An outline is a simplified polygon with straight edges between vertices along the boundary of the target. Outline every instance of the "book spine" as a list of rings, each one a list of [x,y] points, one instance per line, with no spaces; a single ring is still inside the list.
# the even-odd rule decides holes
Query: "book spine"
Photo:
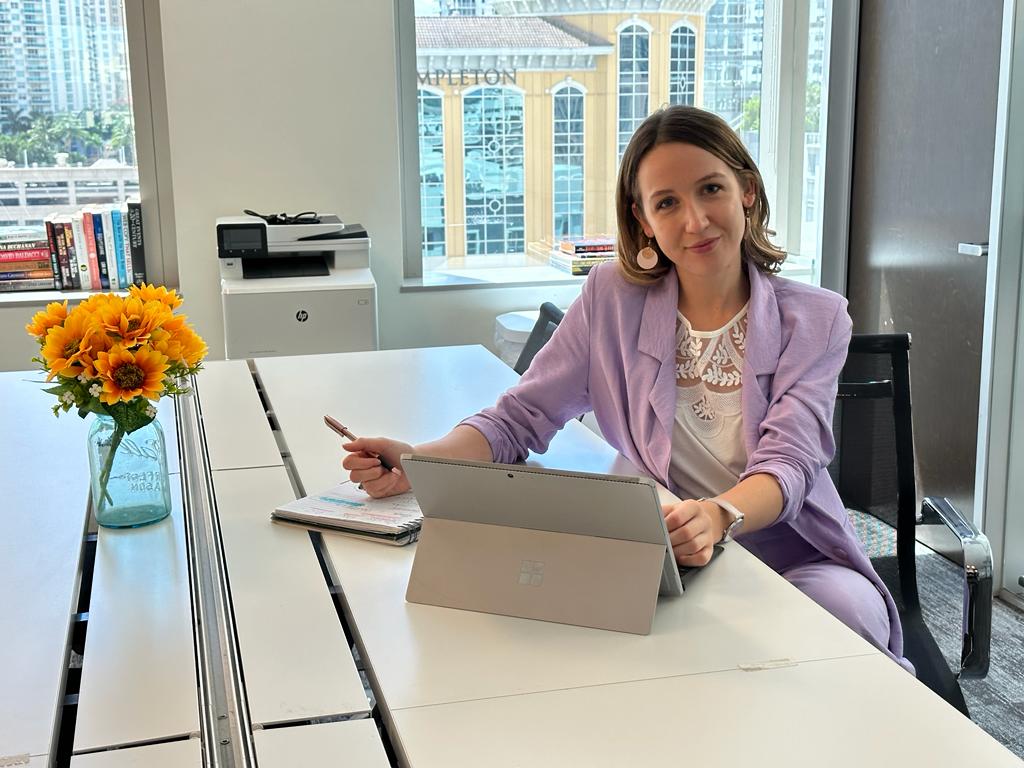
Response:
[[[119,284],[121,288],[127,288],[130,282],[127,272],[124,251],[123,227],[121,219],[121,213],[118,207],[112,205],[109,210],[110,222],[110,230],[112,233],[113,247]],[[104,222],[106,226],[106,217]]]
[[[109,206],[103,206],[96,215],[101,221],[110,285],[115,291],[126,287],[126,282],[122,281],[118,273],[118,261],[114,241],[112,219]]]
[[[83,212],[78,212],[72,216],[72,223],[74,231],[74,238],[76,245],[76,252],[79,263],[82,290],[97,290],[101,287],[98,274],[98,265],[95,271],[93,270],[95,255],[90,256]]]
[[[53,284],[52,277],[48,278],[34,279],[0,279],[0,292],[38,291],[39,290],[52,290]]]
[[[52,283],[53,279],[51,266],[48,262],[44,269],[7,271],[0,271],[0,280],[16,280],[49,278],[51,281],[50,289],[54,287]]]
[[[92,228],[92,237],[94,244],[96,255],[97,265],[99,269],[101,286],[103,290],[108,290],[113,287],[111,283],[106,254],[106,250],[102,227],[102,220],[99,211],[90,211],[88,215],[90,216]],[[87,240],[89,236],[87,233]]]
[[[589,244],[565,242],[560,242],[560,250],[571,255],[583,253],[603,253],[614,254],[614,243],[595,243]]]
[[[91,282],[93,289],[99,290],[109,287],[104,282],[98,257],[98,252],[96,248],[95,233],[91,212],[83,210],[82,219],[83,239],[88,260]]]
[[[127,203],[122,202],[119,207],[119,211],[121,215],[122,237],[122,252],[125,263],[126,273],[129,283],[133,283],[134,281],[132,260],[131,259],[128,208]]]
[[[78,258],[78,248],[75,238],[74,228],[72,219],[68,218],[63,224],[66,245],[68,252],[69,267],[72,277],[72,289],[79,290],[83,288],[83,279],[82,268]]]
[[[49,268],[50,264],[49,259],[37,259],[14,262],[4,262],[0,263],[0,271],[22,272],[31,271],[35,271]]]
[[[43,221],[47,233],[50,255],[50,264],[53,283],[53,287],[58,290],[63,290],[63,280],[60,269],[56,238],[52,216]]]
[[[130,239],[130,250],[132,265],[132,282],[138,286],[146,282],[146,274],[143,226],[141,203],[137,201],[128,201],[128,219]]]
[[[0,254],[7,251],[30,250],[44,248],[48,248],[49,242],[45,239],[30,239],[28,240],[22,239],[15,241],[0,241]]]
[[[11,261],[19,261],[37,259],[50,258],[50,252],[48,247],[31,248],[0,252],[0,263]]]
[[[61,275],[62,288],[69,291],[73,286],[69,262],[63,222],[55,219],[52,223],[57,250],[59,270]]]

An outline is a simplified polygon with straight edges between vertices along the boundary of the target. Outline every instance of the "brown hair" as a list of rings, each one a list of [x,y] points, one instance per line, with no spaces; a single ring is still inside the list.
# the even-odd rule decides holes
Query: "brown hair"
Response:
[[[671,269],[671,263],[655,241],[651,243],[659,255],[658,265],[648,271],[637,266],[637,254],[648,242],[633,211],[633,204],[642,209],[637,182],[638,168],[643,157],[657,145],[670,142],[691,144],[712,154],[732,168],[741,181],[753,180],[755,189],[755,200],[747,212],[749,216],[741,247],[743,257],[752,261],[762,272],[777,273],[787,254],[770,242],[768,228],[769,206],[761,175],[748,151],[734,131],[717,115],[691,106],[674,105],[660,109],[645,119],[632,136],[621,160],[616,191],[616,208],[618,228],[617,245],[618,258],[626,278],[633,283],[648,285],[657,282]]]

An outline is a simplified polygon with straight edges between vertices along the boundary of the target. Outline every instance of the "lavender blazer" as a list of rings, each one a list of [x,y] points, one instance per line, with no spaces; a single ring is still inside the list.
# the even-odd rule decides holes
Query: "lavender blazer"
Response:
[[[495,462],[509,463],[524,459],[529,452],[543,453],[556,432],[569,420],[592,409],[606,440],[622,454],[678,494],[668,475],[676,402],[675,352],[678,282],[673,272],[649,288],[626,282],[615,263],[593,268],[580,295],[519,383],[504,393],[495,405],[465,420],[488,438]],[[785,503],[777,522],[766,531],[784,524],[831,561],[853,568],[869,579],[886,599],[891,627],[889,649],[897,658],[902,656],[902,633],[895,603],[864,553],[827,470],[835,449],[831,426],[839,373],[845,361],[852,327],[844,298],[827,290],[764,274],[748,263],[751,291],[741,395],[743,430],[748,461],[741,479],[756,473],[769,473],[780,483]]]

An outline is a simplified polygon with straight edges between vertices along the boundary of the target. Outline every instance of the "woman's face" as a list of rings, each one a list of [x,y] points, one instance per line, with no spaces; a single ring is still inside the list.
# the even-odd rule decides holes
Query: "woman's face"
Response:
[[[661,250],[675,265],[679,273],[697,276],[713,276],[738,267],[745,228],[745,209],[753,204],[755,197],[754,181],[743,183],[732,169],[716,156],[691,144],[672,142],[657,145],[646,154],[639,165],[637,177],[641,205],[634,205],[633,213],[640,222],[646,236],[655,239]]]

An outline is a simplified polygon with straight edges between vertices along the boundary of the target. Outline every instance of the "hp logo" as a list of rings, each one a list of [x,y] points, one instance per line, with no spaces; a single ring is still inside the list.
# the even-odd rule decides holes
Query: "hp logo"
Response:
[[[301,323],[302,322],[306,322],[309,316],[307,310],[299,310],[295,316],[297,321]]]

